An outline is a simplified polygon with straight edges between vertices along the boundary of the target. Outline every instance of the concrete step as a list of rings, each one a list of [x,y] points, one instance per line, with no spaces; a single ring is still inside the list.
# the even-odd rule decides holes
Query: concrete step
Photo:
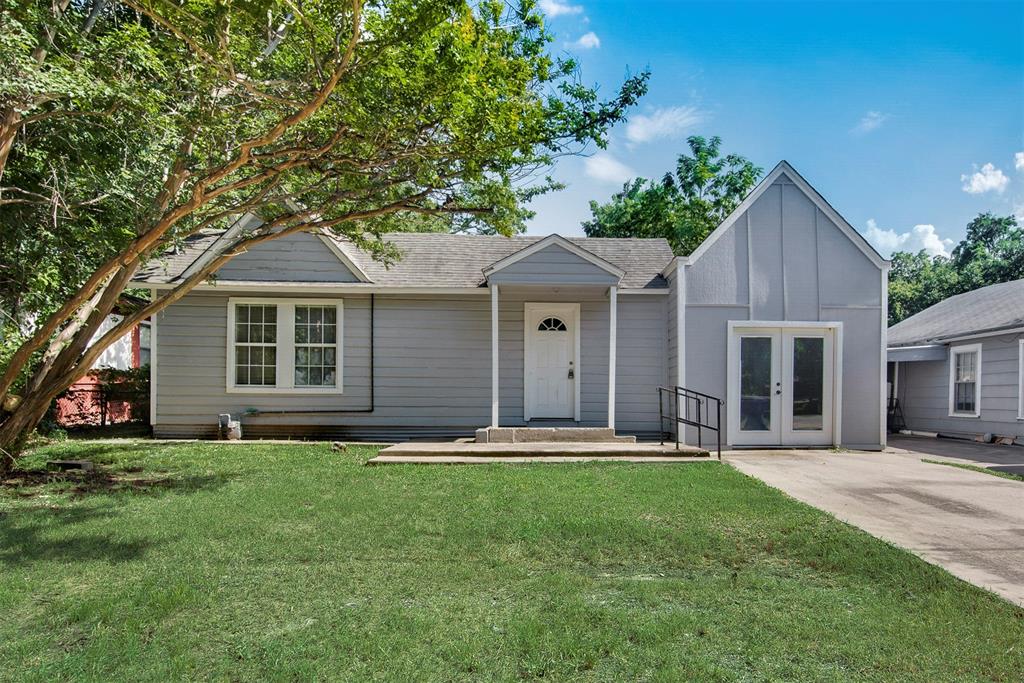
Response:
[[[529,427],[490,427],[476,430],[476,443],[621,443],[636,443],[635,436],[617,436],[612,428],[557,427],[543,428]]]
[[[379,456],[414,458],[428,459],[434,457],[451,458],[468,457],[530,459],[589,458],[593,459],[649,457],[668,458],[687,458],[700,457],[707,458],[710,454],[707,450],[681,445],[679,451],[671,444],[621,442],[589,442],[469,443],[447,442],[442,443],[408,442],[395,445],[380,451]]]

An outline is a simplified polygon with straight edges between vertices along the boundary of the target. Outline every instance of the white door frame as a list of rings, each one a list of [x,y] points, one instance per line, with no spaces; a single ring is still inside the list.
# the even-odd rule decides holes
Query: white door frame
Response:
[[[831,433],[834,426],[834,417],[833,402],[835,397],[833,386],[836,374],[837,362],[834,346],[835,333],[829,328],[814,327],[783,330],[781,337],[782,344],[780,348],[782,371],[781,383],[784,390],[781,403],[781,429],[780,438],[781,444],[793,446],[815,446],[831,444],[836,445]],[[797,338],[813,338],[822,339],[824,367],[830,369],[823,378],[822,395],[822,430],[797,430],[794,426],[793,404],[794,372],[793,361],[794,343]]]
[[[739,338],[736,329],[764,330],[765,336],[769,336],[773,330],[784,332],[799,328],[818,331],[832,330],[833,334],[833,380],[831,390],[832,418],[832,445],[840,445],[842,441],[842,388],[843,322],[799,321],[752,321],[734,320],[727,323],[727,379],[726,386],[727,422],[727,441],[729,445],[748,445],[736,443],[740,439],[739,420],[739,388],[733,385],[739,381]],[[777,401],[779,406],[777,424],[782,435],[782,420],[781,401]],[[801,445],[787,442],[783,441],[782,445]]]
[[[549,313],[562,317],[567,321],[571,321],[573,339],[572,344],[574,375],[573,420],[580,421],[581,396],[580,391],[581,382],[580,353],[580,303],[561,303],[525,302],[524,307],[524,344],[523,369],[524,421],[530,421],[533,417],[535,400],[531,375],[532,337],[536,327],[534,317],[538,312]]]

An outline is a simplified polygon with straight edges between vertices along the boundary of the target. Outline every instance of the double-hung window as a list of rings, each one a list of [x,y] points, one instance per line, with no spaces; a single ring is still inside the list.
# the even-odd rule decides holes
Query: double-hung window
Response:
[[[971,417],[980,417],[981,385],[981,369],[982,349],[980,344],[967,345],[951,347],[950,353],[949,412],[950,416]]]
[[[227,390],[236,393],[340,393],[342,389],[342,374],[343,306],[340,300],[249,299],[231,298],[228,307]]]
[[[1024,337],[1018,341],[1018,419],[1024,420]]]

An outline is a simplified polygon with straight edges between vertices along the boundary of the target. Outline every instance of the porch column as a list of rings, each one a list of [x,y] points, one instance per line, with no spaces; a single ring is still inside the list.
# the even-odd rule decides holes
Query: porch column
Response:
[[[609,316],[610,320],[609,339],[608,390],[608,427],[615,429],[616,372],[617,336],[617,286],[611,286],[609,290]]]
[[[491,427],[499,427],[499,314],[498,285],[491,283],[491,321],[492,389]]]

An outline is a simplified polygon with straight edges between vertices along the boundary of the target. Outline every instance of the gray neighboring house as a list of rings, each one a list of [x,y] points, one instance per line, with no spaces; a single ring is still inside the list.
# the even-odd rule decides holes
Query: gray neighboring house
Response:
[[[304,233],[263,244],[227,263],[215,277],[160,313],[153,327],[152,423],[156,437],[210,437],[216,433],[218,413],[241,416],[246,437],[304,436],[375,439],[467,436],[485,426],[612,426],[620,433],[654,436],[660,432],[658,386],[679,386],[724,399],[722,422],[724,442],[737,446],[834,445],[878,449],[884,445],[887,262],[786,162],[781,162],[691,256],[676,258],[665,240],[514,237],[400,233],[385,235],[404,255],[388,269],[342,239]],[[237,226],[224,233],[201,234],[140,274],[135,285],[161,295],[218,252]]]
[[[907,430],[970,437],[987,434],[1013,438],[1024,444],[1024,279],[982,288],[949,298],[890,327],[888,349],[890,396],[898,398]]]

